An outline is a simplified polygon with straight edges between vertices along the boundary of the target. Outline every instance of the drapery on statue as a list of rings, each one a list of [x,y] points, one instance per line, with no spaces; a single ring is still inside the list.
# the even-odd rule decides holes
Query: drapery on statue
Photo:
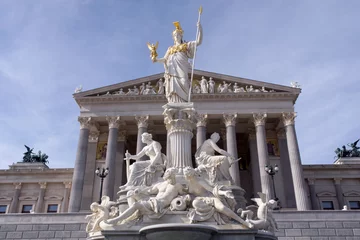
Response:
[[[172,34],[174,42],[173,46],[169,47],[163,58],[157,59],[157,55],[156,50],[158,44],[152,44],[148,43],[148,46],[151,52],[151,58],[153,62],[158,62],[164,64],[165,72],[164,79],[165,77],[165,85],[166,97],[169,102],[174,103],[183,102],[187,102],[188,100],[191,83],[188,76],[191,70],[191,66],[188,60],[194,58],[196,47],[202,43],[202,27],[199,21],[197,24],[198,28],[198,32],[197,37],[195,41],[185,42],[183,39],[183,35],[184,31],[181,27],[179,22],[174,22],[175,29]]]
[[[147,145],[136,155],[132,155],[126,152],[125,157],[127,168],[127,174],[128,180],[126,184],[121,187],[121,190],[131,188],[135,186],[151,186],[164,171],[166,163],[166,156],[161,153],[161,146],[159,142],[153,140],[151,134],[147,133],[143,133],[141,136],[142,138],[142,142]],[[145,155],[148,156],[150,160],[141,161],[141,157]],[[130,159],[140,160],[130,166]]]

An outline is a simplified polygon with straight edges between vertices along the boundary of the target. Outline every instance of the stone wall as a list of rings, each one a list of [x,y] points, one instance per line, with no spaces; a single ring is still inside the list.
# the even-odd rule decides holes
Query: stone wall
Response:
[[[280,212],[274,213],[276,220],[278,224],[279,230],[276,234],[279,240],[360,240],[360,211],[308,211],[304,212],[290,211]]]
[[[278,222],[279,230],[276,234],[279,240],[360,240],[360,211],[308,211],[304,212],[290,211],[282,211],[273,213]],[[86,239],[85,227],[86,225],[85,216],[89,213],[68,213],[66,214],[7,214],[0,216],[0,239],[52,239],[81,240]]]

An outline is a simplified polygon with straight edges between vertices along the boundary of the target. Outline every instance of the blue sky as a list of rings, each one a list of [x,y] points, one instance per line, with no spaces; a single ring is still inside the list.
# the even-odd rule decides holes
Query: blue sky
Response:
[[[198,6],[203,5],[202,23],[204,30],[204,40],[197,54],[196,68],[204,70],[280,84],[289,86],[291,81],[299,81],[303,91],[296,104],[297,117],[296,126],[303,164],[329,164],[334,162],[334,148],[353,141],[360,137],[359,111],[360,73],[360,34],[359,21],[360,0],[335,1],[329,0],[305,1],[193,1],[158,1],[86,0],[33,0],[0,0],[0,143],[0,169],[7,168],[9,164],[22,160],[25,144],[50,155],[50,168],[73,167],[79,132],[78,116],[79,109],[72,97],[75,88],[81,84],[86,90],[161,72],[163,67],[159,64],[152,64],[145,43],[160,41],[159,52],[161,56],[171,43],[172,21],[180,21],[185,33],[185,40],[195,39]]]

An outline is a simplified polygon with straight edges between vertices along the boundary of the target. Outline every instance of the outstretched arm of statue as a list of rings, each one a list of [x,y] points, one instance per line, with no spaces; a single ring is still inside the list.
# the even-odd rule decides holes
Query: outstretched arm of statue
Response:
[[[157,58],[153,60],[155,61],[153,62],[157,62],[161,63],[166,64],[167,59],[169,54],[169,48],[163,58],[159,58],[158,60]]]
[[[203,37],[203,31],[202,26],[200,22],[197,23],[198,31],[198,35],[196,40],[197,46],[201,45]]]
[[[211,140],[211,145],[216,152],[220,153],[220,154],[228,157],[233,158],[233,156],[224,150],[218,147],[216,143],[212,141]]]

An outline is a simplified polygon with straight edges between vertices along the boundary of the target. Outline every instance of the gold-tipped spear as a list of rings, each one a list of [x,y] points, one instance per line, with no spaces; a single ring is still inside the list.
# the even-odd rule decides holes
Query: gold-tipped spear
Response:
[[[191,74],[190,87],[188,97],[188,102],[190,102],[191,98],[192,85],[193,79],[193,75],[195,63],[196,52],[197,48],[197,44],[195,44],[194,55],[192,63],[192,69]],[[202,10],[202,6],[200,6],[199,10],[198,21],[198,25],[199,25],[201,18]],[[199,33],[199,26],[197,26],[196,38],[195,40],[197,41]]]

